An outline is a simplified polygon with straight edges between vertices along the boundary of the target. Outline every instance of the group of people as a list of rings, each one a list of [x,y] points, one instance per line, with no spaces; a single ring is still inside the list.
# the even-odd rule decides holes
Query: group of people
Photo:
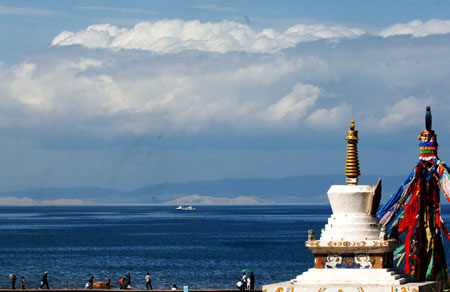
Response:
[[[104,288],[109,289],[112,287],[111,283],[111,279],[108,274],[104,282],[97,282],[98,285],[94,285],[95,277],[91,276],[85,286],[86,289],[100,288]],[[131,274],[129,273],[119,280],[120,285],[120,289],[131,289]],[[40,290],[45,287],[49,290],[48,275],[47,271],[42,275],[41,281]],[[153,290],[151,282],[151,277],[148,271],[145,277],[146,287],[147,290]],[[17,277],[15,274],[10,274],[9,277],[11,280],[12,285],[12,289],[16,289],[16,285]],[[26,289],[25,282],[25,278],[26,277],[22,276],[22,289]]]
[[[121,278],[119,281],[120,285],[120,289],[132,289],[131,282],[131,277],[130,273],[129,273],[124,276],[126,277]]]
[[[14,274],[10,274],[9,277],[11,279],[12,285],[12,289],[16,289],[15,286],[17,280],[17,276]],[[22,289],[25,289],[25,279],[22,275]]]
[[[255,278],[255,277],[252,271],[247,277],[246,272],[243,272],[243,274],[241,278],[236,284],[237,288],[241,291],[248,290],[254,290]]]
[[[39,289],[42,289],[45,285],[49,290],[48,279],[47,281],[48,272],[46,271],[42,277],[41,280],[41,284]],[[10,274],[9,277],[11,279],[12,289],[16,289],[16,285],[17,277],[15,274]],[[26,283],[25,278],[23,275],[21,279],[22,289],[26,289]]]
[[[128,290],[132,289],[131,282],[131,275],[132,274],[128,273],[124,277],[119,279],[120,289],[123,290]],[[111,284],[111,280],[109,276],[109,274],[106,278],[106,281],[97,287],[94,287],[97,288],[106,288],[108,289],[112,287]],[[148,271],[144,279],[146,283],[146,289],[149,290],[153,290],[151,282],[151,277],[149,273]],[[88,286],[85,288],[90,288],[90,289],[94,288],[93,284],[94,280],[94,276],[92,276],[89,280],[89,281],[86,285]]]
[[[243,272],[242,278],[236,283],[237,287],[240,291],[249,290],[254,290],[255,281],[255,277],[252,271],[247,277],[246,272]],[[91,276],[85,286],[86,289],[100,288],[104,288],[109,289],[112,287],[111,283],[111,279],[108,274],[106,278],[105,282],[96,282],[101,284],[94,288],[94,283],[95,277]],[[120,289],[126,290],[132,289],[131,282],[131,274],[127,273],[124,277],[119,280],[120,285]],[[40,290],[45,287],[49,290],[48,277],[48,273],[47,271],[42,275],[41,281]],[[151,277],[148,271],[145,277],[146,287],[147,290],[153,290],[151,281]],[[16,289],[15,284],[16,286],[17,277],[14,273],[9,275],[12,283],[12,289]],[[22,276],[22,289],[26,289],[25,284],[25,278],[26,277]],[[176,284],[172,284],[171,290],[178,290]]]

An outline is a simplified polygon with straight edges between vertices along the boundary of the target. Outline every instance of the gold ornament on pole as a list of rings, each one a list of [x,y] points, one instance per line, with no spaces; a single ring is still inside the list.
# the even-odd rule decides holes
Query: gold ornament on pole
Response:
[[[358,131],[354,130],[355,124],[352,119],[350,126],[350,130],[347,131],[347,137],[345,138],[347,141],[346,167],[345,170],[346,180],[347,184],[352,185],[357,185],[358,181],[358,178],[360,174],[359,165],[357,146],[358,140],[359,140],[358,135]]]

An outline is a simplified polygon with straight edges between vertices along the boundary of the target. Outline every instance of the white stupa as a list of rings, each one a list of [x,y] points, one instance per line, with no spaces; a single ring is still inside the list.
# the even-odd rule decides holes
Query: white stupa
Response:
[[[358,137],[352,122],[346,138],[348,142],[346,167],[347,185],[332,185],[327,193],[333,213],[317,241],[311,233],[305,244],[314,255],[314,267],[292,280],[263,286],[263,292],[325,292],[376,292],[416,292],[441,291],[441,286],[436,282],[410,282],[393,268],[393,252],[399,244],[395,239],[387,240],[375,215],[381,199],[381,180],[375,185],[358,185],[359,167],[357,152],[357,145]]]

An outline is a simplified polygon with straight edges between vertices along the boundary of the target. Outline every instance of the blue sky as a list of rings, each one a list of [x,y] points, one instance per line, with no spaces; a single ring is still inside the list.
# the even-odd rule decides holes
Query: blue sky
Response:
[[[361,138],[359,151],[362,173],[396,175],[409,173],[418,157],[417,135],[424,126],[425,105],[431,105],[442,158],[450,157],[450,125],[448,97],[450,84],[450,3],[442,1],[203,1],[0,1],[0,8],[0,176],[1,190],[35,187],[99,186],[125,190],[162,182],[251,177],[282,177],[301,174],[337,174],[343,172],[346,146],[344,138],[351,119],[355,119]]]

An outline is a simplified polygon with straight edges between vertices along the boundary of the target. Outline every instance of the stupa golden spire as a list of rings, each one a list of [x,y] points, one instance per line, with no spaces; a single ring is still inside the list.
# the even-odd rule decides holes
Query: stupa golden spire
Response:
[[[352,185],[356,185],[358,182],[358,178],[360,174],[359,165],[357,146],[358,140],[359,140],[358,135],[358,131],[354,130],[355,124],[352,119],[350,126],[350,130],[347,131],[347,135],[346,139],[348,144],[347,143],[346,165],[345,170],[346,180],[347,184]]]

